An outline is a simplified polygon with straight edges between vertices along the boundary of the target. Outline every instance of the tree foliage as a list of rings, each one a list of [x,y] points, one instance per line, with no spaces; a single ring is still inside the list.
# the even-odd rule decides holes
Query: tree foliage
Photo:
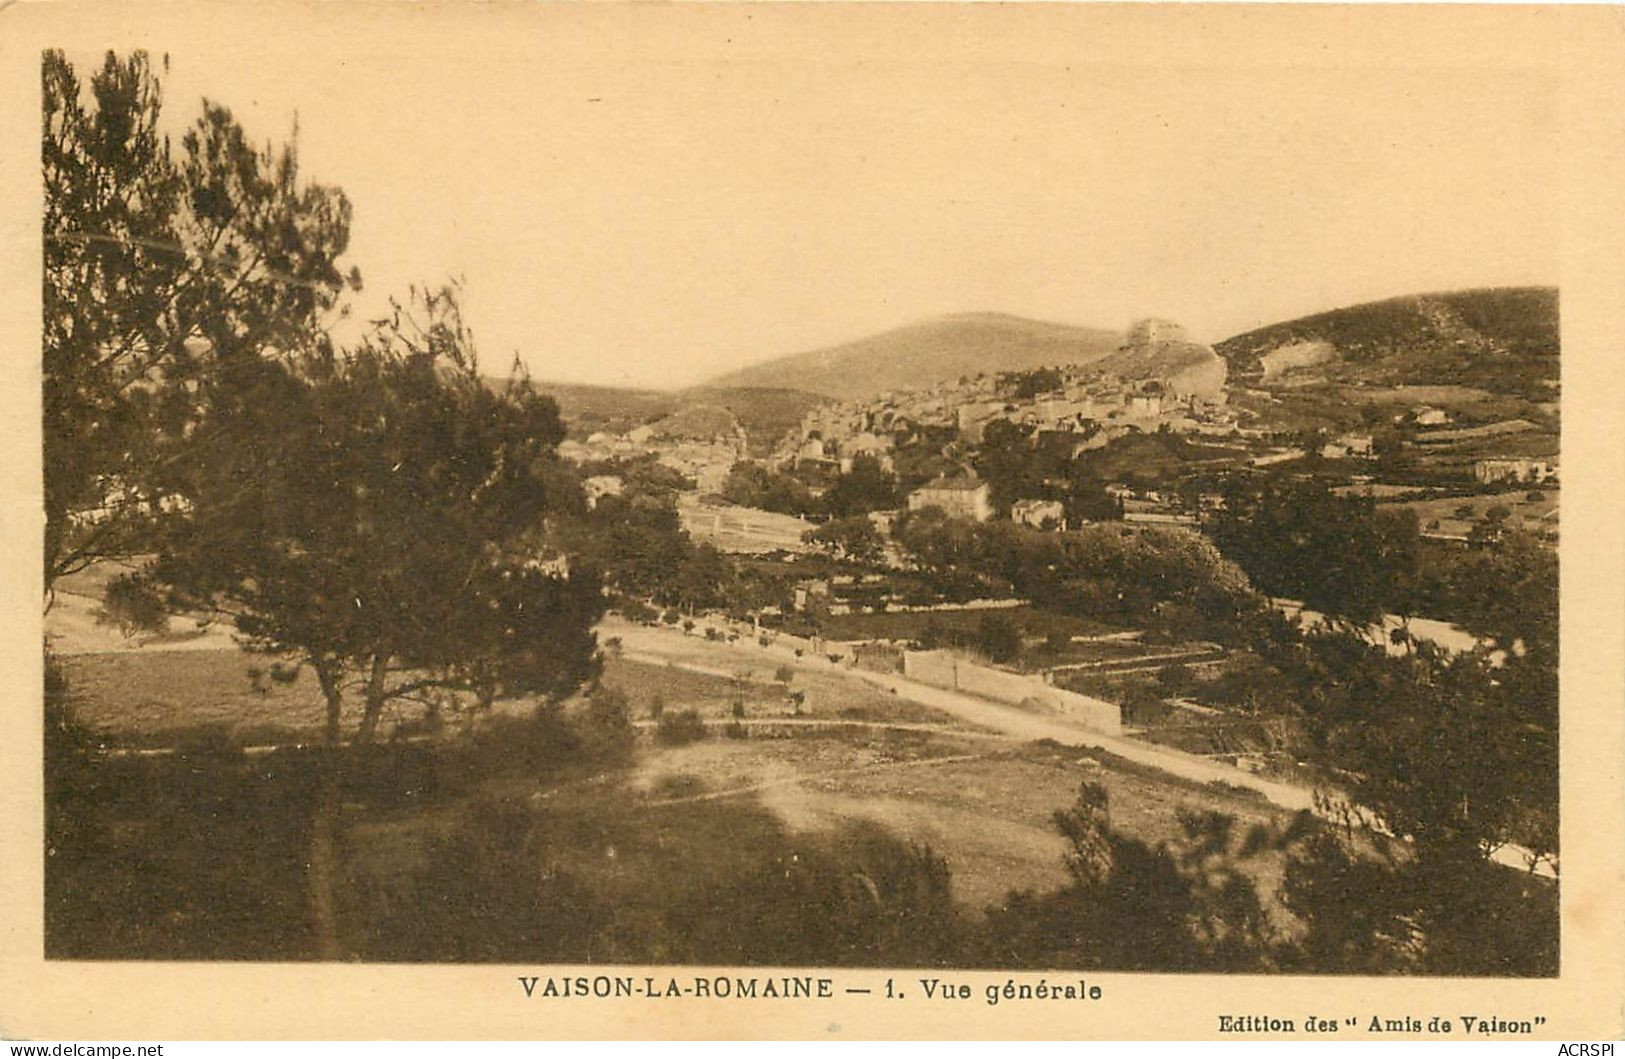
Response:
[[[313,668],[328,699],[328,740],[336,742],[344,688],[354,680],[364,691],[359,737],[371,738],[386,702],[447,690],[471,693],[484,703],[501,693],[558,695],[591,675],[594,624],[603,606],[595,579],[564,573],[547,563],[548,467],[562,432],[555,405],[519,378],[498,392],[484,384],[451,289],[415,291],[353,351],[241,362],[209,379],[189,458],[169,472],[165,486],[183,505],[164,528],[154,573],[187,606],[230,614],[245,642],[256,649],[295,656]]]
[[[818,504],[807,485],[791,475],[776,471],[751,461],[746,460],[737,462],[731,469],[722,491],[724,498],[735,504],[795,516],[803,516],[818,510]]]
[[[855,457],[848,472],[840,475],[820,499],[820,506],[823,512],[835,519],[844,519],[867,514],[874,511],[894,509],[900,506],[903,500],[897,477],[885,469],[878,458],[866,454]]]
[[[1223,506],[1211,516],[1206,530],[1225,555],[1237,563],[1259,589],[1271,595],[1301,600],[1307,607],[1358,626],[1369,625],[1388,611],[1403,609],[1419,565],[1419,525],[1410,510],[1381,511],[1370,498],[1335,495],[1323,482],[1265,478],[1257,483],[1234,476],[1225,483]]]
[[[1262,605],[1241,571],[1221,557],[1211,543],[1198,534],[1177,528],[1094,525],[1063,533],[1047,532],[1008,522],[975,523],[926,510],[899,516],[893,536],[909,551],[924,574],[939,587],[950,588],[970,578],[981,594],[1019,594],[1043,608],[1127,623],[1151,624],[1161,609],[1175,604],[1187,609],[1181,632],[1227,642],[1240,636],[1244,620]]]
[[[86,83],[60,52],[48,51],[43,60],[42,170],[44,179],[43,383],[46,532],[44,559],[46,585],[101,558],[127,555],[144,547],[148,519],[163,500],[152,480],[155,469],[186,456],[178,447],[195,424],[197,388],[212,374],[237,361],[309,351],[325,342],[321,320],[337,309],[346,283],[359,287],[359,275],[341,276],[338,261],[349,242],[350,206],[342,191],[301,181],[295,147],[255,147],[229,110],[208,101],[176,152],[160,130],[162,87],[150,59],[143,51],[121,59],[110,53]]]
[[[1003,906],[990,911],[988,927],[989,960],[993,965],[1171,971],[1240,971],[1269,969],[1278,938],[1244,863],[1260,853],[1295,841],[1302,822],[1279,832],[1260,827],[1239,835],[1235,819],[1224,814],[1181,812],[1181,838],[1154,846],[1116,831],[1111,825],[1107,790],[1098,784],[1085,782],[1073,807],[1055,814],[1055,824],[1067,841],[1068,886],[1050,894],[1012,893]]]
[[[834,557],[863,562],[877,562],[884,553],[884,541],[878,529],[867,516],[858,515],[846,518],[834,519],[807,531],[803,536],[803,540],[820,548]]]

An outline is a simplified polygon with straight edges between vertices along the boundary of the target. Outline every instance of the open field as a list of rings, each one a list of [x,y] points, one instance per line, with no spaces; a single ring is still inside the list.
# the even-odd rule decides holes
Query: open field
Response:
[[[626,691],[635,719],[652,716],[651,708],[658,697],[665,710],[694,709],[709,722],[731,719],[735,701],[742,702],[747,720],[802,718],[819,720],[884,721],[902,723],[959,723],[941,712],[886,693],[870,685],[842,679],[820,669],[801,667],[771,657],[745,664],[735,663],[722,667],[706,664],[706,656],[697,654],[689,664],[716,671],[710,674],[630,657],[607,659],[602,683]],[[775,675],[782,666],[795,671],[789,683],[777,682]],[[805,693],[799,712],[787,695],[792,690]]]
[[[400,915],[425,896],[405,881],[441,878],[441,857],[481,829],[481,805],[498,804],[546,839],[534,852],[546,878],[563,878],[632,924],[696,915],[711,925],[688,932],[697,947],[662,955],[676,962],[727,957],[728,914],[716,894],[768,868],[769,852],[861,860],[878,834],[928,847],[948,864],[953,898],[972,917],[1017,888],[1044,892],[1065,884],[1064,843],[1051,818],[1090,780],[1109,790],[1114,827],[1150,843],[1176,838],[1179,809],[1234,813],[1243,826],[1290,816],[1249,791],[1182,780],[1097,750],[1027,742],[1000,735],[832,673],[798,671],[792,686],[808,688],[808,710],[792,722],[777,683],[611,657],[603,681],[624,691],[645,734],[626,765],[534,769],[521,748],[486,747],[487,768],[435,763],[460,744],[381,747],[346,810],[346,880]],[[171,892],[193,895],[173,914],[116,928],[121,949],[177,957],[220,955],[213,945],[264,958],[300,958],[305,936],[299,924],[280,940],[255,923],[296,920],[307,791],[289,751],[254,760],[213,756],[221,744],[312,734],[319,723],[319,699],[305,678],[258,695],[242,676],[249,658],[235,653],[146,650],[68,658],[74,710],[113,741],[136,745],[220,735],[210,748],[166,759],[114,759],[93,768],[143,771],[144,780],[117,783],[118,797],[96,804],[102,863],[131,864],[148,899],[161,908]],[[667,710],[695,709],[708,720],[708,736],[689,745],[664,746],[648,737],[647,704],[658,693]],[[199,884],[193,859],[240,845],[280,861],[252,883],[218,871]],[[1279,858],[1264,857],[1255,865],[1260,892],[1274,912]],[[742,688],[749,726],[741,739],[720,734]],[[394,930],[358,926],[357,954],[397,958],[366,947]],[[721,648],[692,637],[692,666],[716,661]],[[567,954],[596,960],[648,958],[649,952],[632,950]],[[929,724],[933,730],[899,730],[852,720],[856,716],[898,724]],[[364,901],[351,914],[362,925],[381,914]],[[738,671],[770,678],[766,663]],[[282,784],[293,801],[277,809]]]
[[[686,496],[677,506],[683,527],[694,538],[711,544],[722,551],[734,554],[803,553],[812,550],[802,539],[804,533],[814,528],[812,523],[797,517],[726,503],[701,503]]]
[[[1000,745],[951,737],[903,734],[874,739],[851,735],[802,737],[782,740],[719,740],[647,751],[633,773],[631,787],[651,797],[649,812],[682,814],[701,802],[734,798],[762,805],[795,832],[834,832],[858,820],[873,823],[905,839],[930,845],[952,868],[955,898],[976,910],[999,901],[1011,889],[1049,890],[1065,883],[1064,841],[1053,825],[1052,814],[1073,804],[1081,781],[1103,784],[1110,793],[1114,826],[1152,843],[1176,838],[1179,828],[1176,809],[1234,812],[1242,823],[1283,822],[1288,814],[1246,794],[1175,781],[1096,752],[1031,744]],[[1266,894],[1273,891],[1278,863],[1259,879]]]
[[[264,692],[256,690],[248,671],[250,667],[268,668],[270,660],[233,649],[183,651],[148,649],[137,651],[71,655],[58,660],[69,684],[68,704],[74,719],[111,745],[160,746],[194,743],[250,745],[318,740],[325,718],[325,704],[314,675],[303,669],[291,683],[267,682]],[[352,715],[343,719],[348,729],[360,720],[359,701]]]
[[[1467,521],[1480,518],[1492,507],[1507,507],[1511,512],[1511,525],[1538,524],[1555,518],[1560,505],[1560,492],[1555,486],[1527,486],[1520,489],[1491,493],[1401,501],[1380,504],[1384,507],[1402,507],[1413,511],[1423,527],[1432,521]],[[1458,509],[1471,509],[1471,514],[1464,518],[1457,514]],[[1539,494],[1539,499],[1529,500],[1530,494]]]
[[[69,703],[75,719],[111,746],[151,747],[204,744],[238,746],[309,742],[319,739],[326,707],[313,675],[306,669],[290,682],[264,681],[258,691],[249,676],[249,667],[268,668],[270,660],[233,649],[185,651],[147,650],[67,656],[59,661],[69,681]],[[602,682],[626,692],[633,719],[649,719],[657,698],[666,710],[694,709],[710,722],[731,719],[735,701],[743,702],[747,719],[801,718],[931,724],[952,720],[938,711],[887,694],[869,685],[841,680],[825,672],[789,666],[796,674],[787,685],[774,679],[778,668],[789,664],[773,658],[708,674],[611,655],[606,660]],[[387,708],[382,731],[421,715],[421,707],[393,703]],[[359,718],[359,702],[352,697],[344,723],[348,731]],[[521,713],[534,703],[522,701],[501,706],[508,713]],[[791,689],[805,692],[799,713],[787,695]]]
[[[854,613],[830,616],[823,621],[823,634],[826,639],[841,641],[862,640],[918,640],[930,625],[950,636],[973,640],[983,619],[990,614],[996,614],[1014,621],[1025,637],[1042,638],[1055,630],[1069,636],[1099,636],[1123,631],[1104,623],[1083,618],[1037,610],[1027,605],[1007,608],[930,611],[891,611],[883,613]]]

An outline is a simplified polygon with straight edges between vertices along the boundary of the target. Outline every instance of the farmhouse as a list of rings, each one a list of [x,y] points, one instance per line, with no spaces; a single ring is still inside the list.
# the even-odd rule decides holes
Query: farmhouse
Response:
[[[1059,501],[1044,499],[1024,499],[1016,501],[1012,506],[1011,517],[1013,521],[1042,529],[1065,529],[1064,505]]]
[[[966,518],[979,522],[988,520],[992,514],[989,483],[974,478],[962,476],[938,478],[916,489],[908,497],[908,510],[915,511],[935,507],[954,517]]]
[[[1557,467],[1548,461],[1524,458],[1494,458],[1477,460],[1473,466],[1475,481],[1485,484],[1503,481],[1524,482],[1543,482],[1557,475]]]

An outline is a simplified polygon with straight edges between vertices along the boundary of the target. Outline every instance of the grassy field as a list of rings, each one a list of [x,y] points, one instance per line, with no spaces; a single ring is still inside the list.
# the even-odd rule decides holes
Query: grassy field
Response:
[[[1152,843],[1177,837],[1177,808],[1235,813],[1244,823],[1285,820],[1283,812],[1246,794],[1183,783],[1096,752],[1031,744],[991,744],[962,738],[905,733],[873,739],[850,735],[770,741],[715,741],[647,753],[639,765],[632,785],[645,791],[681,791],[665,805],[669,810],[718,794],[757,801],[795,831],[834,831],[852,821],[867,820],[911,841],[927,844],[950,864],[956,899],[978,910],[999,901],[1011,889],[1048,890],[1065,882],[1064,841],[1053,825],[1053,814],[1072,805],[1082,781],[1100,782],[1110,793],[1114,826]],[[1273,892],[1278,862],[1260,876],[1264,891]]]
[[[930,624],[950,635],[970,640],[974,639],[980,624],[987,615],[996,614],[1014,621],[1025,637],[1041,639],[1054,630],[1068,636],[1098,636],[1123,630],[1097,621],[1021,606],[1011,608],[982,610],[918,611],[834,615],[824,620],[823,635],[829,640],[918,640]]]
[[[746,720],[803,718],[817,720],[879,721],[965,725],[938,711],[885,693],[870,685],[843,679],[822,670],[800,668],[775,658],[748,665],[732,665],[726,678],[671,666],[613,657],[607,661],[602,683],[625,691],[635,719],[654,718],[653,707],[658,700],[664,710],[695,709],[706,721],[723,722],[733,717],[735,701],[742,702]],[[788,665],[795,674],[787,684],[774,679],[779,667]],[[709,667],[716,661],[706,653],[697,651],[692,663]],[[799,711],[789,697],[791,690],[805,693]]]
[[[1500,506],[1508,508],[1512,514],[1512,525],[1519,525],[1521,520],[1539,522],[1559,510],[1560,492],[1556,487],[1529,486],[1524,488],[1502,492],[1464,496],[1442,497],[1386,503],[1381,506],[1402,507],[1414,511],[1423,526],[1433,520],[1459,520],[1458,509],[1472,509],[1468,519],[1480,518],[1492,507]],[[1539,499],[1529,500],[1531,493],[1539,495]]]
[[[313,675],[305,669],[290,683],[250,681],[249,668],[267,669],[271,660],[234,650],[167,651],[149,650],[64,656],[60,661],[69,683],[69,704],[75,719],[111,746],[152,747],[182,745],[241,746],[313,741],[320,737],[326,707]],[[789,684],[775,679],[782,662],[770,658],[752,666],[736,666],[727,678],[609,655],[601,682],[624,691],[634,720],[653,719],[657,700],[664,711],[695,710],[708,721],[720,723],[732,718],[735,701],[742,702],[747,719],[793,718],[912,723],[945,723],[952,720],[937,711],[818,670],[796,669]],[[388,708],[381,731],[421,716],[422,707],[395,703]],[[352,699],[343,722],[348,731],[359,719],[359,704]],[[525,701],[503,705],[507,713],[522,712],[533,703]],[[788,697],[792,689],[805,693],[799,708]],[[704,651],[695,651],[695,664],[711,660]]]
[[[318,738],[325,718],[325,704],[314,676],[305,669],[289,684],[267,681],[264,691],[256,690],[249,673],[250,667],[268,668],[270,660],[232,649],[180,651],[148,650],[70,655],[58,659],[69,685],[68,703],[74,719],[111,744],[131,746],[165,746],[183,743],[241,745],[309,740]],[[359,719],[359,709],[344,721],[348,728]]]
[[[380,749],[346,806],[346,885],[356,887],[347,915],[357,956],[418,959],[436,935],[413,938],[413,908],[443,896],[421,889],[447,873],[446,858],[511,878],[511,856],[480,845],[520,827],[543,879],[566,879],[576,896],[680,947],[653,953],[644,934],[621,951],[575,952],[565,930],[558,958],[708,960],[751,957],[731,950],[726,892],[772,866],[770,851],[840,864],[888,849],[927,848],[947,864],[953,900],[973,917],[1015,889],[1047,891],[1065,883],[1064,842],[1052,819],[1088,780],[1107,787],[1116,828],[1152,843],[1177,837],[1179,808],[1235,813],[1245,823],[1282,820],[1282,813],[1243,791],[1186,783],[1101,753],[1009,740],[953,722],[942,714],[826,673],[796,672],[789,685],[808,691],[800,726],[765,724],[793,713],[767,663],[720,676],[611,656],[603,682],[624,692],[634,719],[645,722],[657,695],[665,710],[694,709],[708,721],[704,739],[672,747],[643,736],[629,761],[593,766],[546,766],[504,735],[470,756],[461,743]],[[106,945],[173,957],[299,958],[307,940],[298,893],[309,793],[299,759],[211,757],[224,745],[312,737],[320,722],[320,700],[307,677],[257,693],[245,676],[251,657],[231,652],[149,650],[67,658],[74,714],[109,743],[194,746],[182,757],[106,761],[72,783],[94,814],[93,881],[64,884],[66,900],[93,900],[108,920],[105,942],[78,911],[67,951],[107,955]],[[1272,900],[1281,865],[1268,857],[1257,866],[1260,892]],[[739,698],[752,727],[734,739],[721,734]],[[248,856],[273,859],[262,875],[240,871]],[[934,726],[904,731],[865,722]],[[145,911],[122,906],[137,893]],[[480,814],[503,805],[495,824]],[[564,926],[535,926],[547,938]],[[709,649],[695,640],[696,665]]]

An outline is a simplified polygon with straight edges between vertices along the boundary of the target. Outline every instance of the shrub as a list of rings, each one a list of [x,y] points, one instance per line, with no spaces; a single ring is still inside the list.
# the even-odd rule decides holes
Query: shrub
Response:
[[[1150,724],[1162,720],[1169,712],[1169,708],[1162,698],[1151,688],[1139,683],[1128,688],[1122,706],[1124,722],[1135,724]]]
[[[730,739],[741,740],[747,738],[747,731],[744,725],[738,720],[732,720],[724,727],[724,735]]]
[[[140,575],[125,575],[110,582],[106,588],[103,602],[93,615],[98,624],[117,627],[124,636],[133,636],[141,632],[163,633],[168,631],[169,618],[155,588],[150,581]]]
[[[688,709],[669,713],[663,713],[659,720],[656,730],[656,740],[664,745],[671,746],[684,745],[705,739],[708,733],[705,723],[695,709]]]
[[[1157,675],[1157,686],[1164,694],[1178,696],[1187,694],[1195,685],[1195,675],[1187,665],[1177,662],[1163,668]]]
[[[622,614],[627,620],[640,624],[651,624],[657,621],[660,616],[658,611],[651,606],[639,600],[631,599],[623,602],[619,608]]]
[[[999,663],[1012,661],[1019,656],[1022,646],[1020,630],[1013,620],[1005,614],[991,613],[983,616],[978,626],[977,641],[978,646],[992,662]]]
[[[635,741],[628,700],[624,692],[618,688],[610,686],[599,686],[587,700],[586,709],[580,723],[582,747],[591,757],[618,758],[627,754]]]
[[[786,664],[778,667],[775,671],[774,678],[777,682],[788,686],[793,680],[795,676],[795,671],[793,667]]]

